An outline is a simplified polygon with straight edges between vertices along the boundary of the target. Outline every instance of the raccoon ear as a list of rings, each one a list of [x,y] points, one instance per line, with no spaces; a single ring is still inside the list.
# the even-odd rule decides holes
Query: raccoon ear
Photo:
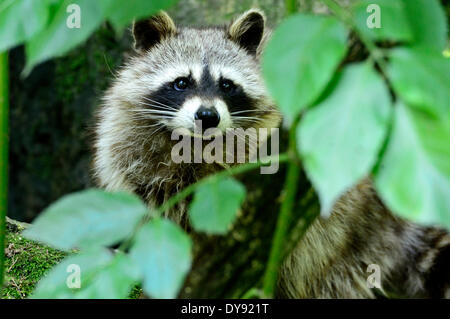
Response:
[[[157,15],[153,16],[149,19],[134,22],[132,30],[133,35],[134,39],[134,46],[136,50],[140,51],[144,51],[148,50],[155,45],[164,39],[171,36],[176,34],[176,28],[175,24],[168,14],[164,11],[160,11]]]
[[[251,9],[243,14],[234,21],[228,28],[228,37],[233,41],[237,43],[242,47],[252,54],[256,54],[259,45],[263,37],[265,24],[265,16],[263,12],[259,10],[255,9]]]

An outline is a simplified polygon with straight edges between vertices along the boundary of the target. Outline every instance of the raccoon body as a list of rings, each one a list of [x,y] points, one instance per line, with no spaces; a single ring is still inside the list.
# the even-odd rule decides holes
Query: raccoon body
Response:
[[[193,139],[198,120],[223,135],[228,128],[274,128],[280,125],[280,115],[265,89],[261,76],[259,58],[268,33],[263,13],[257,10],[250,10],[225,27],[195,28],[177,27],[166,13],[162,13],[148,20],[135,23],[133,30],[137,54],[122,68],[112,86],[106,93],[97,119],[94,168],[99,185],[111,191],[125,190],[138,194],[151,206],[160,205],[180,190],[202,178],[224,168],[221,163],[174,163],[171,152],[176,142],[171,137],[173,131],[182,128]],[[437,229],[417,226],[392,215],[379,200],[369,181],[364,181],[346,194],[338,201],[330,218],[316,220],[283,265],[280,274],[278,296],[293,298],[371,298],[390,293],[396,296],[425,297],[449,297],[450,238],[448,233]],[[369,265],[379,266],[382,289],[368,288]],[[181,224],[185,223],[186,204],[182,203],[168,213],[168,217]]]
[[[329,218],[317,218],[308,230],[304,237],[286,260],[282,268],[279,283],[279,296],[289,298],[374,298],[378,297],[425,298],[450,298],[450,236],[446,231],[436,228],[416,225],[394,215],[382,204],[369,180],[365,180],[350,190],[337,201]],[[379,281],[377,285],[371,278]]]

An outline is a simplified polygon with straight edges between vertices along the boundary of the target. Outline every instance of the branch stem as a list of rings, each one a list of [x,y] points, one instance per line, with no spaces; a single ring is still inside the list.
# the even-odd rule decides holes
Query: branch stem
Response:
[[[387,74],[387,66],[385,60],[383,59],[384,55],[383,50],[377,47],[374,42],[365,35],[358,27],[355,23],[351,13],[344,8],[333,0],[321,0],[335,15],[338,18],[348,26],[349,28],[354,30],[358,35],[358,36],[369,52],[373,60],[378,64],[381,69],[383,73]]]
[[[297,12],[298,7],[298,3],[297,0],[285,0],[285,4],[286,14],[287,15]]]
[[[8,144],[9,140],[8,135],[9,130],[8,128],[9,106],[9,94],[8,53],[4,52],[0,54],[0,291],[2,290],[4,281],[5,259],[5,239],[6,225],[7,203],[8,177]]]
[[[212,180],[231,176],[243,173],[263,166],[270,165],[271,162],[286,162],[290,159],[287,153],[280,154],[269,156],[263,160],[260,160],[254,163],[248,163],[236,166],[219,172],[202,179],[195,183],[188,186],[170,198],[163,204],[155,210],[151,210],[148,215],[143,218],[143,222],[138,224],[138,225],[134,232],[132,237],[122,243],[118,249],[120,251],[125,251],[129,246],[138,230],[152,217],[159,217],[166,211],[170,209],[193,193],[199,186]]]
[[[288,161],[289,157],[288,154],[278,154],[280,155],[271,156],[262,161],[261,160],[254,163],[248,163],[236,166],[219,172],[213,175],[207,177],[185,188],[167,200],[164,204],[160,206],[157,210],[158,215],[163,213],[193,193],[197,189],[199,185],[209,182],[212,180],[239,174],[258,168],[262,166],[268,165],[268,161],[272,162],[275,161],[279,162],[279,163]]]
[[[278,271],[283,259],[284,251],[283,247],[288,236],[289,227],[292,220],[292,215],[295,203],[295,198],[297,194],[298,185],[298,181],[301,172],[301,168],[297,153],[296,142],[296,130],[300,117],[298,116],[290,128],[289,137],[289,144],[288,153],[291,159],[288,164],[285,183],[283,189],[282,202],[278,218],[269,257],[263,279],[263,295],[267,298],[271,298],[274,296],[278,277]]]

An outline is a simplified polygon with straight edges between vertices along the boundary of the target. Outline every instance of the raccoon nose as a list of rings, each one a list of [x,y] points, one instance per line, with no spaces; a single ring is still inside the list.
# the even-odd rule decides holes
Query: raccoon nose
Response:
[[[201,106],[198,110],[195,115],[195,120],[201,120],[202,122],[202,129],[206,129],[210,128],[217,127],[220,121],[220,117],[218,112],[217,111],[214,107],[210,108],[208,108]]]

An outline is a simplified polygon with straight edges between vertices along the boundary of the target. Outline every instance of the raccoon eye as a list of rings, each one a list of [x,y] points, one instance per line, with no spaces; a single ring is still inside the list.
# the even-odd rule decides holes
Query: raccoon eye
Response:
[[[182,78],[177,78],[173,83],[173,88],[178,91],[182,91],[188,88],[189,84],[189,79],[185,77],[180,77]]]
[[[222,79],[219,84],[222,91],[226,93],[231,93],[235,90],[236,86],[231,80],[223,79]]]

